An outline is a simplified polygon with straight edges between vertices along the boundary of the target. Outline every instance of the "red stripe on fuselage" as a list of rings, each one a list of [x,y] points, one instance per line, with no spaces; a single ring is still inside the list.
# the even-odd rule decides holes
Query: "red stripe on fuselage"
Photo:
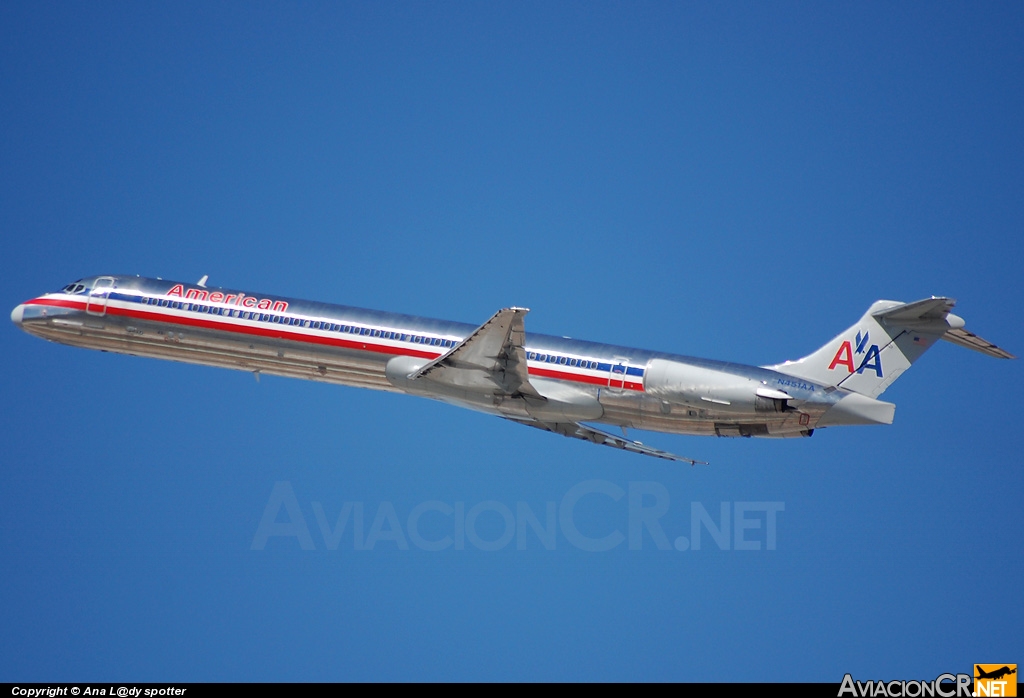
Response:
[[[444,352],[425,351],[417,349],[312,335],[275,328],[254,327],[213,320],[116,307],[107,305],[105,314],[168,324],[174,324],[268,338],[288,340],[391,355],[400,355],[431,359],[435,359]],[[616,389],[621,387],[628,390],[643,391],[643,384],[612,377],[610,386],[608,376],[592,376],[545,368],[529,367],[528,374],[536,376],[584,383]],[[27,301],[24,305],[38,305],[65,308],[86,311],[86,302],[57,299],[37,298]],[[94,304],[90,302],[90,306],[102,307],[98,302]]]
[[[530,375],[536,375],[540,377],[551,378],[562,380],[568,380],[606,387],[610,387],[614,389],[623,388],[630,390],[642,391],[643,387],[641,383],[632,382],[613,377],[609,383],[608,375],[600,376],[582,375],[563,371],[544,368],[531,367],[529,370]]]
[[[311,335],[275,328],[255,327],[199,318],[195,318],[107,306],[106,314],[156,322],[229,332],[254,336],[295,341],[395,355],[404,355],[430,359],[436,358],[440,353],[410,348],[388,346],[367,342]],[[85,302],[50,299],[34,299],[25,305],[45,305],[85,310]]]

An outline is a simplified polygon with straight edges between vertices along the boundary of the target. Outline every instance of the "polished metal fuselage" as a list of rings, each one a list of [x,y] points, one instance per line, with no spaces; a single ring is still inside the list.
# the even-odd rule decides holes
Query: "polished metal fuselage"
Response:
[[[492,393],[458,398],[397,387],[385,372],[389,361],[401,356],[433,361],[475,331],[474,325],[240,291],[129,276],[98,276],[80,280],[81,290],[44,294],[17,307],[15,321],[27,332],[55,342],[92,349],[389,391],[412,393],[511,418],[526,417],[521,400]],[[839,397],[822,386],[763,368],[544,335],[527,332],[525,345],[530,379],[544,395],[578,395],[600,406],[599,413],[584,418],[600,423],[681,434],[736,436],[806,436]],[[666,362],[704,369],[788,393],[797,407],[763,413],[737,411],[713,400],[670,400],[650,389],[652,367]]]

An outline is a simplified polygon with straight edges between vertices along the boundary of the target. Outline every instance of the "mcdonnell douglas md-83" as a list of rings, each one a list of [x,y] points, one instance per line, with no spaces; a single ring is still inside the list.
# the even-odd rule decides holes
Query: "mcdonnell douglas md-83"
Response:
[[[799,360],[758,367],[528,333],[524,325],[527,308],[503,308],[479,326],[205,286],[206,277],[193,284],[126,276],[93,276],[27,301],[13,309],[12,321],[27,332],[55,342],[94,349],[250,371],[398,392],[432,398],[559,434],[646,455],[691,463],[699,462],[647,446],[624,436],[627,428],[682,434],[742,437],[808,437],[817,429],[831,426],[893,423],[895,404],[878,400],[878,396],[940,338],[1000,359],[1014,356],[966,330],[951,298],[935,297],[909,303],[878,300],[858,321],[816,351]],[[593,423],[621,427],[623,436],[594,427]]]

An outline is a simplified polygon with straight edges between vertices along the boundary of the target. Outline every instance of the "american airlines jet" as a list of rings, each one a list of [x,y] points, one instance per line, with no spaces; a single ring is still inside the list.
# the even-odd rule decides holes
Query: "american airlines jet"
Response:
[[[68,345],[242,370],[397,392],[432,398],[559,434],[646,455],[692,463],[701,462],[656,449],[625,437],[626,427],[679,434],[743,437],[808,437],[819,427],[892,423],[895,405],[877,397],[939,338],[999,358],[1016,358],[964,329],[964,320],[950,312],[956,301],[940,296],[909,303],[877,300],[857,322],[807,357],[771,366],[756,367],[525,332],[526,308],[503,308],[479,326],[205,286],[206,277],[194,284],[127,276],[93,276],[24,302],[12,311],[12,321],[30,334]],[[621,427],[622,436],[591,425]]]

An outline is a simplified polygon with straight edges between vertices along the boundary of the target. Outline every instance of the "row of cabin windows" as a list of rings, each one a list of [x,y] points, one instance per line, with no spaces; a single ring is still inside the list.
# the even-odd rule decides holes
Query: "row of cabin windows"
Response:
[[[416,343],[425,345],[449,348],[455,345],[455,340],[437,338],[376,329],[260,312],[159,298],[143,297],[141,301],[145,304],[182,310],[312,329]],[[589,360],[536,352],[528,352],[528,360],[590,369],[599,369],[599,362]]]
[[[439,347],[449,348],[455,345],[454,340],[383,330],[275,314],[195,303],[157,298],[144,297],[141,301],[145,304],[176,309],[276,324],[400,341]]]
[[[567,365],[573,367],[579,367],[589,369],[597,369],[599,366],[598,362],[583,359],[579,359],[542,353],[529,352],[527,356],[528,360],[549,363],[556,363],[560,365]]]

